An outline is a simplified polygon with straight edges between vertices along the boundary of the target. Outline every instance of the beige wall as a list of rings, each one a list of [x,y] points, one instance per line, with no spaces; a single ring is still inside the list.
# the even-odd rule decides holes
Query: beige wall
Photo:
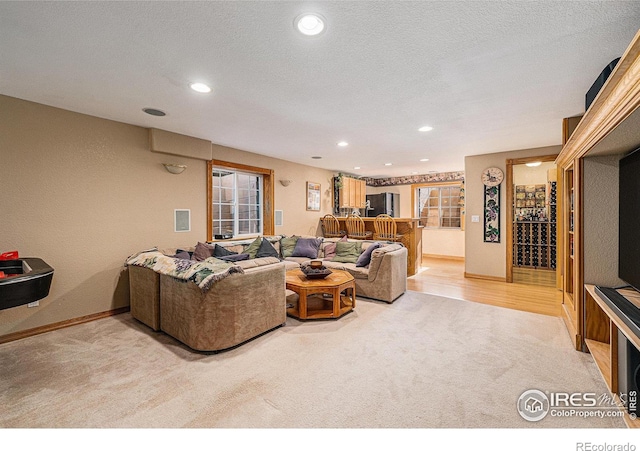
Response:
[[[283,210],[283,226],[276,226],[276,234],[299,234],[318,235],[322,233],[319,227],[319,219],[322,215],[332,213],[332,192],[331,185],[334,172],[303,165],[218,145],[213,145],[213,159],[265,168],[274,169],[275,173],[275,210]],[[306,211],[306,185],[307,181],[321,184],[321,211]],[[278,180],[291,180],[291,184],[285,188]]]
[[[464,248],[465,244],[464,231],[459,230],[433,229],[423,229],[422,236],[422,254],[446,256],[464,257],[465,253]],[[414,208],[411,201],[411,185],[395,185],[397,186],[375,187],[367,187],[367,194],[376,194],[385,192],[396,193],[400,195],[400,217],[407,218],[415,217]]]
[[[470,274],[502,278],[506,278],[506,239],[504,235],[506,228],[506,183],[501,184],[500,201],[500,219],[501,239],[500,243],[487,243],[483,242],[484,187],[481,180],[481,172],[490,167],[500,167],[506,175],[506,160],[533,156],[556,155],[561,151],[561,145],[545,147],[465,157],[465,179],[466,187],[465,194],[466,206],[465,229],[465,273]],[[471,222],[473,214],[479,216],[480,222]]]
[[[525,185],[546,184],[548,181],[548,170],[556,168],[555,162],[542,162],[538,167],[529,167],[524,164],[514,165],[512,166],[513,170],[513,185]]]
[[[145,248],[191,245],[206,238],[206,160],[152,153],[149,149],[149,134],[147,129],[45,106],[0,95],[0,156],[2,179],[0,252],[18,250],[21,256],[41,257],[55,269],[50,295],[35,308],[21,306],[0,311],[0,335],[7,334],[110,310],[128,305],[128,280],[122,266],[127,256]],[[284,226],[277,229],[278,233],[306,233],[316,230],[319,216],[330,211],[330,195],[327,191],[330,172],[236,150],[214,146],[214,158],[275,169],[276,179],[286,178],[294,181],[287,188],[275,183],[276,209],[284,210]],[[305,180],[322,183],[323,199],[322,212],[307,212],[305,208]],[[191,209],[191,232],[174,233],[173,228],[173,213],[176,208]],[[187,164],[187,170],[179,175],[170,174],[162,167],[163,162]]]
[[[620,155],[612,156],[587,157],[583,159],[584,167],[584,195],[583,199],[584,213],[583,229],[584,255],[584,283],[606,286],[626,285],[618,276],[619,178],[619,163]]]

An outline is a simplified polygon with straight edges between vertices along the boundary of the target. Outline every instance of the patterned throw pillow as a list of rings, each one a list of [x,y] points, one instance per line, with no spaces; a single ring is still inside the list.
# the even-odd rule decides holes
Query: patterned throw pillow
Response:
[[[335,257],[336,253],[336,244],[337,242],[330,242],[324,247],[324,260],[328,260],[329,261],[333,259]],[[338,242],[342,242],[347,242],[348,240],[347,236],[343,236]]]
[[[262,237],[258,237],[245,249],[244,253],[245,253],[249,254],[249,258],[251,259],[255,258],[258,251],[262,242]]]
[[[283,258],[291,257],[295,248],[298,238],[296,235],[291,237],[283,237],[280,241],[281,252]]]
[[[335,262],[348,263],[356,263],[361,253],[361,249],[362,243],[358,242],[336,242],[336,256],[331,260]]]

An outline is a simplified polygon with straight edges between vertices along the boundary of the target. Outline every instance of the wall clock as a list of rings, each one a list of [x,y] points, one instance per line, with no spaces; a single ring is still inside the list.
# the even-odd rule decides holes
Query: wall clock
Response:
[[[490,167],[482,172],[482,181],[485,186],[497,186],[501,184],[504,178],[504,175],[501,169],[497,167]]]

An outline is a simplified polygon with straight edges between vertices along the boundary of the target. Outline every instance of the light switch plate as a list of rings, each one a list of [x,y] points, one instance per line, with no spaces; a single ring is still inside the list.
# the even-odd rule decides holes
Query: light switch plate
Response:
[[[472,215],[471,220],[471,222],[479,222],[480,220],[480,219],[479,215]]]

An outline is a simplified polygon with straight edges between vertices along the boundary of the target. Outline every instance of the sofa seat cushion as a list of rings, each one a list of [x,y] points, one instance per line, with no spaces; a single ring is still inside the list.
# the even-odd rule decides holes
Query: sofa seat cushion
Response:
[[[275,257],[260,257],[258,258],[250,259],[236,262],[236,265],[241,267],[243,269],[247,269],[274,264],[280,263],[279,259]]]
[[[332,270],[343,270],[349,272],[354,278],[361,279],[368,279],[369,272],[368,268],[362,267],[356,267],[355,263],[345,263],[328,261],[324,261],[323,264],[326,267]]]
[[[312,259],[305,257],[293,257],[289,256],[291,257],[286,257],[284,260],[288,262],[293,262],[299,265],[299,266],[304,264],[310,261]]]
[[[286,260],[286,258],[283,262],[285,265],[285,271],[300,269],[300,264],[294,261]]]

